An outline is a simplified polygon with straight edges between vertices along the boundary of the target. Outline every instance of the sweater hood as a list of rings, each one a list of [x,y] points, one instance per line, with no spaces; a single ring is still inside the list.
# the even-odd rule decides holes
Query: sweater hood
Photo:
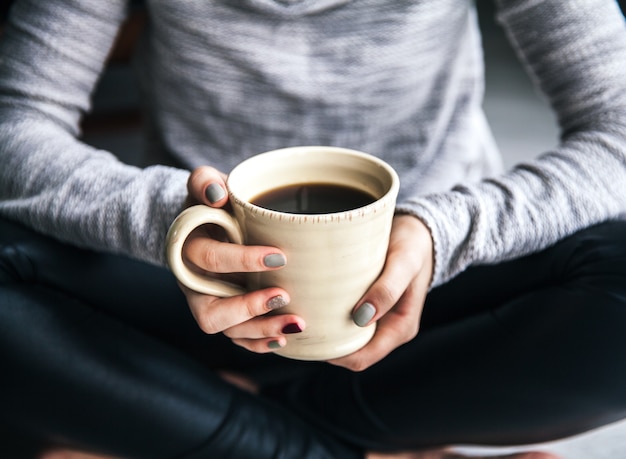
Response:
[[[300,16],[318,13],[324,10],[331,9],[345,4],[352,0],[228,0],[228,3],[238,4],[248,9],[266,13],[276,14],[282,16]]]

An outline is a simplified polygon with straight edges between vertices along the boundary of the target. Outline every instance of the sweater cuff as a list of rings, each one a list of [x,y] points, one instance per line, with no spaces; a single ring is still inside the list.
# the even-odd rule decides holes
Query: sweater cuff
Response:
[[[432,282],[430,287],[434,288],[446,282],[465,269],[469,263],[467,259],[468,251],[463,242],[466,238],[471,224],[466,207],[460,196],[455,193],[443,193],[413,198],[397,205],[396,213],[412,215],[421,220],[430,230],[433,241],[434,261]]]

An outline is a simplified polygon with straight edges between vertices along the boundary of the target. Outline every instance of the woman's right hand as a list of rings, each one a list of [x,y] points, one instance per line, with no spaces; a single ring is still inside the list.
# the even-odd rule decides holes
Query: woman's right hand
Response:
[[[196,322],[205,333],[213,334],[222,332],[236,344],[256,353],[270,352],[286,345],[285,334],[301,332],[305,326],[304,320],[296,315],[290,314],[267,315],[267,313],[287,305],[290,299],[288,292],[280,288],[274,287],[255,291],[227,298],[222,298],[196,292],[180,284]],[[192,268],[209,276],[215,276],[233,281],[242,273],[266,271],[281,269],[287,261],[283,252],[274,247],[237,245],[224,240],[210,228],[199,228],[189,236],[183,247],[183,257]],[[188,181],[188,205],[201,204],[213,207],[225,207],[229,201],[225,183],[226,176],[213,168],[204,166],[193,170]]]

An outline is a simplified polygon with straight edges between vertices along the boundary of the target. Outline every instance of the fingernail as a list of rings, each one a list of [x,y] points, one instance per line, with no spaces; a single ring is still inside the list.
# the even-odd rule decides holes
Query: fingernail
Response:
[[[268,342],[268,348],[273,349],[277,349],[282,347],[281,343],[279,341],[275,340]]]
[[[207,198],[211,203],[215,203],[219,201],[225,197],[226,193],[224,189],[217,183],[212,183],[205,189],[205,194]]]
[[[302,330],[299,324],[295,323],[290,323],[283,327],[282,332],[284,334],[293,334],[302,332]]]
[[[360,327],[366,326],[376,313],[376,308],[370,303],[365,302],[353,313],[353,320],[356,325]]]
[[[281,308],[287,305],[288,301],[282,296],[278,295],[269,299],[266,304],[268,308],[268,309],[272,310]]]
[[[286,265],[286,260],[283,254],[269,254],[264,257],[263,262],[266,267],[274,268],[277,267],[281,267]]]

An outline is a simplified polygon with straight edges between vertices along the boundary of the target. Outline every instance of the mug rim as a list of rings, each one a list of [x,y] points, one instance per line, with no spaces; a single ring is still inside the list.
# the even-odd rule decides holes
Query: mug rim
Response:
[[[312,221],[326,223],[347,220],[364,217],[377,212],[382,209],[395,204],[399,189],[399,178],[397,173],[388,163],[377,157],[361,151],[339,147],[316,145],[300,146],[288,147],[267,151],[250,157],[238,164],[230,173],[226,182],[230,199],[247,211],[256,214],[279,220],[287,220],[293,222]],[[317,150],[355,157],[372,162],[386,171],[390,179],[390,185],[383,195],[370,204],[345,211],[319,214],[303,213],[292,213],[274,210],[256,205],[238,196],[231,186],[231,177],[254,161],[258,161],[267,156],[283,156],[295,152],[307,152]]]

